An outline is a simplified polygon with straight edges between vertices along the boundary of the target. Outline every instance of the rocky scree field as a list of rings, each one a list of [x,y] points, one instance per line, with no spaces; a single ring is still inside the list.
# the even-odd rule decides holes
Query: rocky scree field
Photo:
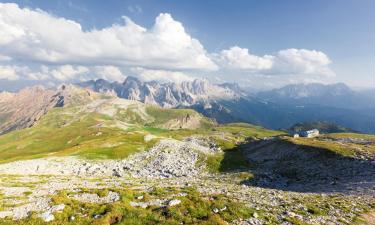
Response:
[[[166,109],[91,91],[69,85],[58,91],[59,103],[47,110],[27,128],[20,127],[0,136],[0,224],[225,224],[372,224],[375,205],[374,188],[374,166],[375,136],[349,133],[327,134],[315,139],[294,139],[287,137],[285,133],[247,124],[232,124],[220,125],[189,109]]]

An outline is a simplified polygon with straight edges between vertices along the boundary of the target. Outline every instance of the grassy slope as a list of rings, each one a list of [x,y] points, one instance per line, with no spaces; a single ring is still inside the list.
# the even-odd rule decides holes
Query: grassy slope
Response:
[[[279,134],[280,132],[266,130],[260,127],[243,124],[233,124],[222,126],[216,126],[208,119],[200,116],[198,113],[192,110],[180,109],[164,109],[156,107],[146,107],[147,118],[140,116],[138,111],[132,110],[140,105],[120,110],[113,116],[98,113],[94,111],[82,111],[83,106],[75,106],[78,104],[71,104],[70,106],[62,108],[55,108],[45,115],[34,127],[16,131],[0,136],[0,163],[24,159],[29,159],[50,156],[62,156],[73,155],[80,156],[91,159],[116,159],[123,158],[138,151],[142,151],[148,149],[156,143],[159,138],[173,138],[181,140],[188,136],[195,135],[209,136],[216,140],[224,149],[230,149],[234,147],[236,142],[242,141],[248,137],[253,136],[261,137]],[[201,128],[197,129],[186,129],[170,130],[158,128],[171,119],[179,118],[187,114],[201,117]],[[148,134],[152,134],[159,137],[145,143],[144,137]],[[114,125],[120,122],[126,124],[126,128]],[[104,108],[108,108],[107,104]]]
[[[292,126],[289,130],[295,132],[299,132],[307,130],[317,129],[321,132],[319,133],[337,133],[350,132],[354,132],[353,130],[336,124],[322,121],[317,121],[315,122],[310,122],[298,123]]]
[[[317,139],[315,138],[309,139],[311,138],[287,138],[286,140],[294,144],[315,147],[325,149],[331,152],[342,156],[351,157],[355,156],[359,149],[370,152],[375,152],[375,144],[366,144],[346,143],[342,143],[335,141],[327,141],[323,139],[328,138],[333,138],[334,140],[338,138],[352,138],[356,139],[375,140],[375,135],[371,135],[354,133],[337,133],[333,134],[328,134],[324,135]]]

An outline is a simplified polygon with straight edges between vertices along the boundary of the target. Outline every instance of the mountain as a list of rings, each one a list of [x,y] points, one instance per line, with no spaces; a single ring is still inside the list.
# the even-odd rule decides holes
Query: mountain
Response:
[[[256,94],[256,98],[257,97],[264,100],[281,104],[286,105],[300,105],[298,106],[313,105],[325,106],[349,109],[365,109],[370,108],[375,109],[375,105],[369,105],[370,101],[371,102],[375,103],[374,99],[372,99],[367,95],[362,94],[351,89],[346,85],[342,83],[332,84],[326,85],[318,83],[312,83],[308,84],[294,84],[285,86],[281,88],[268,91],[261,92]]]
[[[272,129],[286,129],[297,123],[313,121],[327,121],[356,130],[369,133],[375,133],[375,106],[373,98],[351,89],[343,83],[328,85],[318,83],[289,85],[281,88],[255,94],[247,94],[236,83],[211,84],[206,80],[198,79],[193,81],[178,83],[143,82],[134,77],[127,77],[123,83],[113,82],[103,80],[89,81],[77,85],[98,92],[115,95],[121,98],[137,100],[147,104],[157,105],[167,108],[191,108],[206,116],[214,119],[220,123],[245,122],[260,125]]]
[[[17,93],[13,93],[5,92],[0,93],[0,134],[8,132],[15,129],[20,129],[32,126],[37,120],[41,117],[51,108],[60,105],[62,100],[60,97],[55,91],[49,90],[39,86],[34,87],[26,88]]]
[[[134,77],[128,76],[123,83],[113,82],[109,82],[102,79],[88,81],[83,83],[79,83],[78,85],[85,88],[88,88],[94,91],[104,93],[110,93],[121,98],[140,101],[147,104],[158,105],[167,108],[176,107],[182,105],[189,106],[201,101],[208,101],[214,99],[232,99],[239,95],[236,91],[227,86],[214,85],[203,79],[196,79],[193,81],[187,81],[179,83],[161,83],[154,81],[144,82]]]

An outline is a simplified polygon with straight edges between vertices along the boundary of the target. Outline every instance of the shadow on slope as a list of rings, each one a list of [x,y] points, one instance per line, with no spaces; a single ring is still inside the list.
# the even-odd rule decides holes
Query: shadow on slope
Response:
[[[253,178],[243,181],[244,184],[266,188],[277,189],[288,191],[305,192],[343,192],[374,191],[375,183],[375,163],[373,159],[361,159],[348,150],[344,151],[341,148],[333,149],[293,143],[293,140],[285,138],[275,138],[267,140],[252,141],[234,148],[225,152],[219,171],[223,172],[246,171],[252,173]],[[242,163],[245,159],[246,164]]]

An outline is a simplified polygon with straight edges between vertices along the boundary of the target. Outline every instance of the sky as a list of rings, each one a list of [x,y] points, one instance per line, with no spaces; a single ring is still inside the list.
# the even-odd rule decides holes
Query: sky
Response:
[[[165,82],[181,82],[201,78],[206,78],[215,83],[236,82],[248,90],[261,90],[275,88],[292,83],[308,83],[312,82],[329,83],[344,82],[355,89],[375,88],[375,2],[371,0],[286,0],[202,1],[198,0],[182,1],[143,1],[109,0],[104,2],[97,0],[84,1],[40,0],[0,1],[0,90],[14,90],[27,85],[42,84],[49,86],[100,78],[121,82],[128,76],[136,76],[144,80],[159,80]]]

